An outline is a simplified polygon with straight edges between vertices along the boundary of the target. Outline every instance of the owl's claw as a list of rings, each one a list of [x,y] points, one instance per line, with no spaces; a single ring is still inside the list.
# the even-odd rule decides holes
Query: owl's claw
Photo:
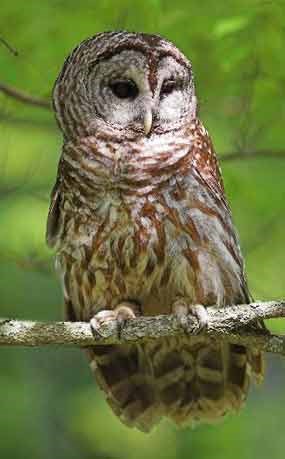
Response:
[[[197,305],[190,305],[182,300],[177,300],[173,305],[172,309],[173,313],[176,317],[179,323],[186,333],[188,333],[188,315],[191,314],[197,318],[199,327],[195,334],[199,334],[203,330],[205,330],[208,326],[208,314],[207,310],[204,306],[199,304]]]
[[[116,320],[116,318],[115,314],[113,310],[100,310],[95,316],[91,318],[90,323],[91,330],[93,334],[95,337],[99,335],[99,336],[103,337],[102,328],[103,325]]]
[[[102,310],[97,313],[90,321],[90,325],[92,332],[94,336],[98,336],[104,337],[104,334],[102,332],[102,327],[104,327],[104,324],[115,321],[116,323],[119,338],[121,337],[121,333],[123,328],[125,324],[128,319],[132,319],[136,317],[131,303],[122,303],[117,306],[114,310]]]
[[[199,332],[208,328],[208,313],[206,308],[205,307],[205,306],[198,304],[199,305],[194,305],[189,307],[190,312],[197,318],[199,326],[198,332]]]

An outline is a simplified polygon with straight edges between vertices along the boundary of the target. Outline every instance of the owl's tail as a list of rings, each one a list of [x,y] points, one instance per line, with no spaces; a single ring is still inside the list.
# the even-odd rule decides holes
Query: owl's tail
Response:
[[[172,337],[136,345],[120,345],[94,346],[87,350],[98,384],[104,392],[107,400],[116,415],[127,425],[147,432],[165,416],[171,419],[178,425],[185,425],[198,422],[212,422],[220,418],[230,411],[238,411],[242,406],[246,398],[251,376],[258,381],[262,380],[263,374],[263,356],[259,353],[255,353],[242,346],[231,344],[224,344],[207,341],[203,338],[198,342],[191,343],[191,338]]]
[[[100,345],[87,348],[88,356],[90,360],[90,365],[99,386],[103,391],[107,401],[116,415],[121,419],[121,421],[130,427],[136,427],[140,430],[146,432],[150,431],[154,425],[160,421],[162,414],[162,407],[157,393],[152,374],[152,368],[147,355],[140,345]]]
[[[191,339],[186,337],[181,339],[168,339],[168,348],[167,352],[161,347],[153,348],[154,374],[159,390],[159,397],[164,407],[164,413],[178,425],[185,425],[202,422],[213,422],[231,411],[238,411],[243,405],[246,399],[251,376],[259,383],[263,377],[264,365],[261,353],[255,353],[242,346],[231,344],[214,343],[201,338],[201,342],[191,343]]]

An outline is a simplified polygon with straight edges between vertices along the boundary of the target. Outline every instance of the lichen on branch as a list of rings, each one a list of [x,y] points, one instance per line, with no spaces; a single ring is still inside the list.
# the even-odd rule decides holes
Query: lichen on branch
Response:
[[[259,319],[285,318],[285,301],[272,301],[268,302],[256,302],[251,304],[231,306],[219,309],[212,307],[207,308],[209,321],[207,329],[200,331],[197,319],[189,314],[186,326],[186,330],[182,329],[175,316],[167,315],[140,317],[127,321],[122,329],[118,330],[115,321],[101,326],[100,334],[94,335],[88,322],[40,322],[0,319],[0,345],[13,346],[33,346],[52,345],[87,346],[99,344],[115,344],[136,342],[148,339],[156,339],[167,336],[175,336],[188,333],[194,342],[202,334],[214,340],[224,340],[228,342],[254,347],[259,350],[285,355],[285,335],[273,335],[265,330],[249,326]]]

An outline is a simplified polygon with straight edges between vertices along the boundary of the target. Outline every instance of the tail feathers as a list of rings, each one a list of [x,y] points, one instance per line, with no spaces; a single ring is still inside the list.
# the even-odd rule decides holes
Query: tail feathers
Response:
[[[153,426],[159,422],[162,415],[160,402],[156,392],[155,385],[151,373],[151,368],[141,346],[132,345],[116,346],[118,345],[110,346],[96,346],[86,349],[90,360],[90,364],[100,388],[104,391],[107,401],[116,415],[120,418],[122,422],[131,427],[136,427],[140,430],[147,432],[151,430]]]
[[[231,344],[224,344],[207,341],[203,338],[198,342],[192,343],[188,336],[182,339],[173,337],[154,341],[139,345],[120,345],[96,346],[88,349],[91,365],[99,385],[104,392],[107,400],[116,415],[127,425],[148,432],[158,423],[163,416],[168,417],[178,425],[183,425],[199,422],[212,422],[222,417],[229,412],[239,410],[244,403],[247,395],[251,373],[257,381],[261,381],[263,374],[263,359],[260,353],[255,353],[242,346]]]
[[[196,422],[212,422],[223,416],[230,411],[240,409],[246,397],[249,379],[247,372],[247,363],[246,350],[224,345],[206,342],[203,338],[199,343],[192,344],[188,338],[178,343],[173,340],[169,340],[168,346],[161,346],[153,356],[154,376],[157,382],[159,391],[159,397],[164,407],[164,413],[178,425],[183,425]]]

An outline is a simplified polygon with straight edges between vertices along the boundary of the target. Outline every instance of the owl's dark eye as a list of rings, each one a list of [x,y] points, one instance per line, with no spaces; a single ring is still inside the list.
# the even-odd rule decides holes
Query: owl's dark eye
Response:
[[[181,86],[181,81],[179,80],[171,79],[167,79],[169,80],[165,80],[162,85],[160,94],[162,97],[167,95],[171,93],[175,90],[180,88]]]
[[[137,97],[138,93],[138,88],[135,83],[131,80],[118,80],[113,82],[109,85],[111,89],[115,96],[121,99],[133,99]]]

